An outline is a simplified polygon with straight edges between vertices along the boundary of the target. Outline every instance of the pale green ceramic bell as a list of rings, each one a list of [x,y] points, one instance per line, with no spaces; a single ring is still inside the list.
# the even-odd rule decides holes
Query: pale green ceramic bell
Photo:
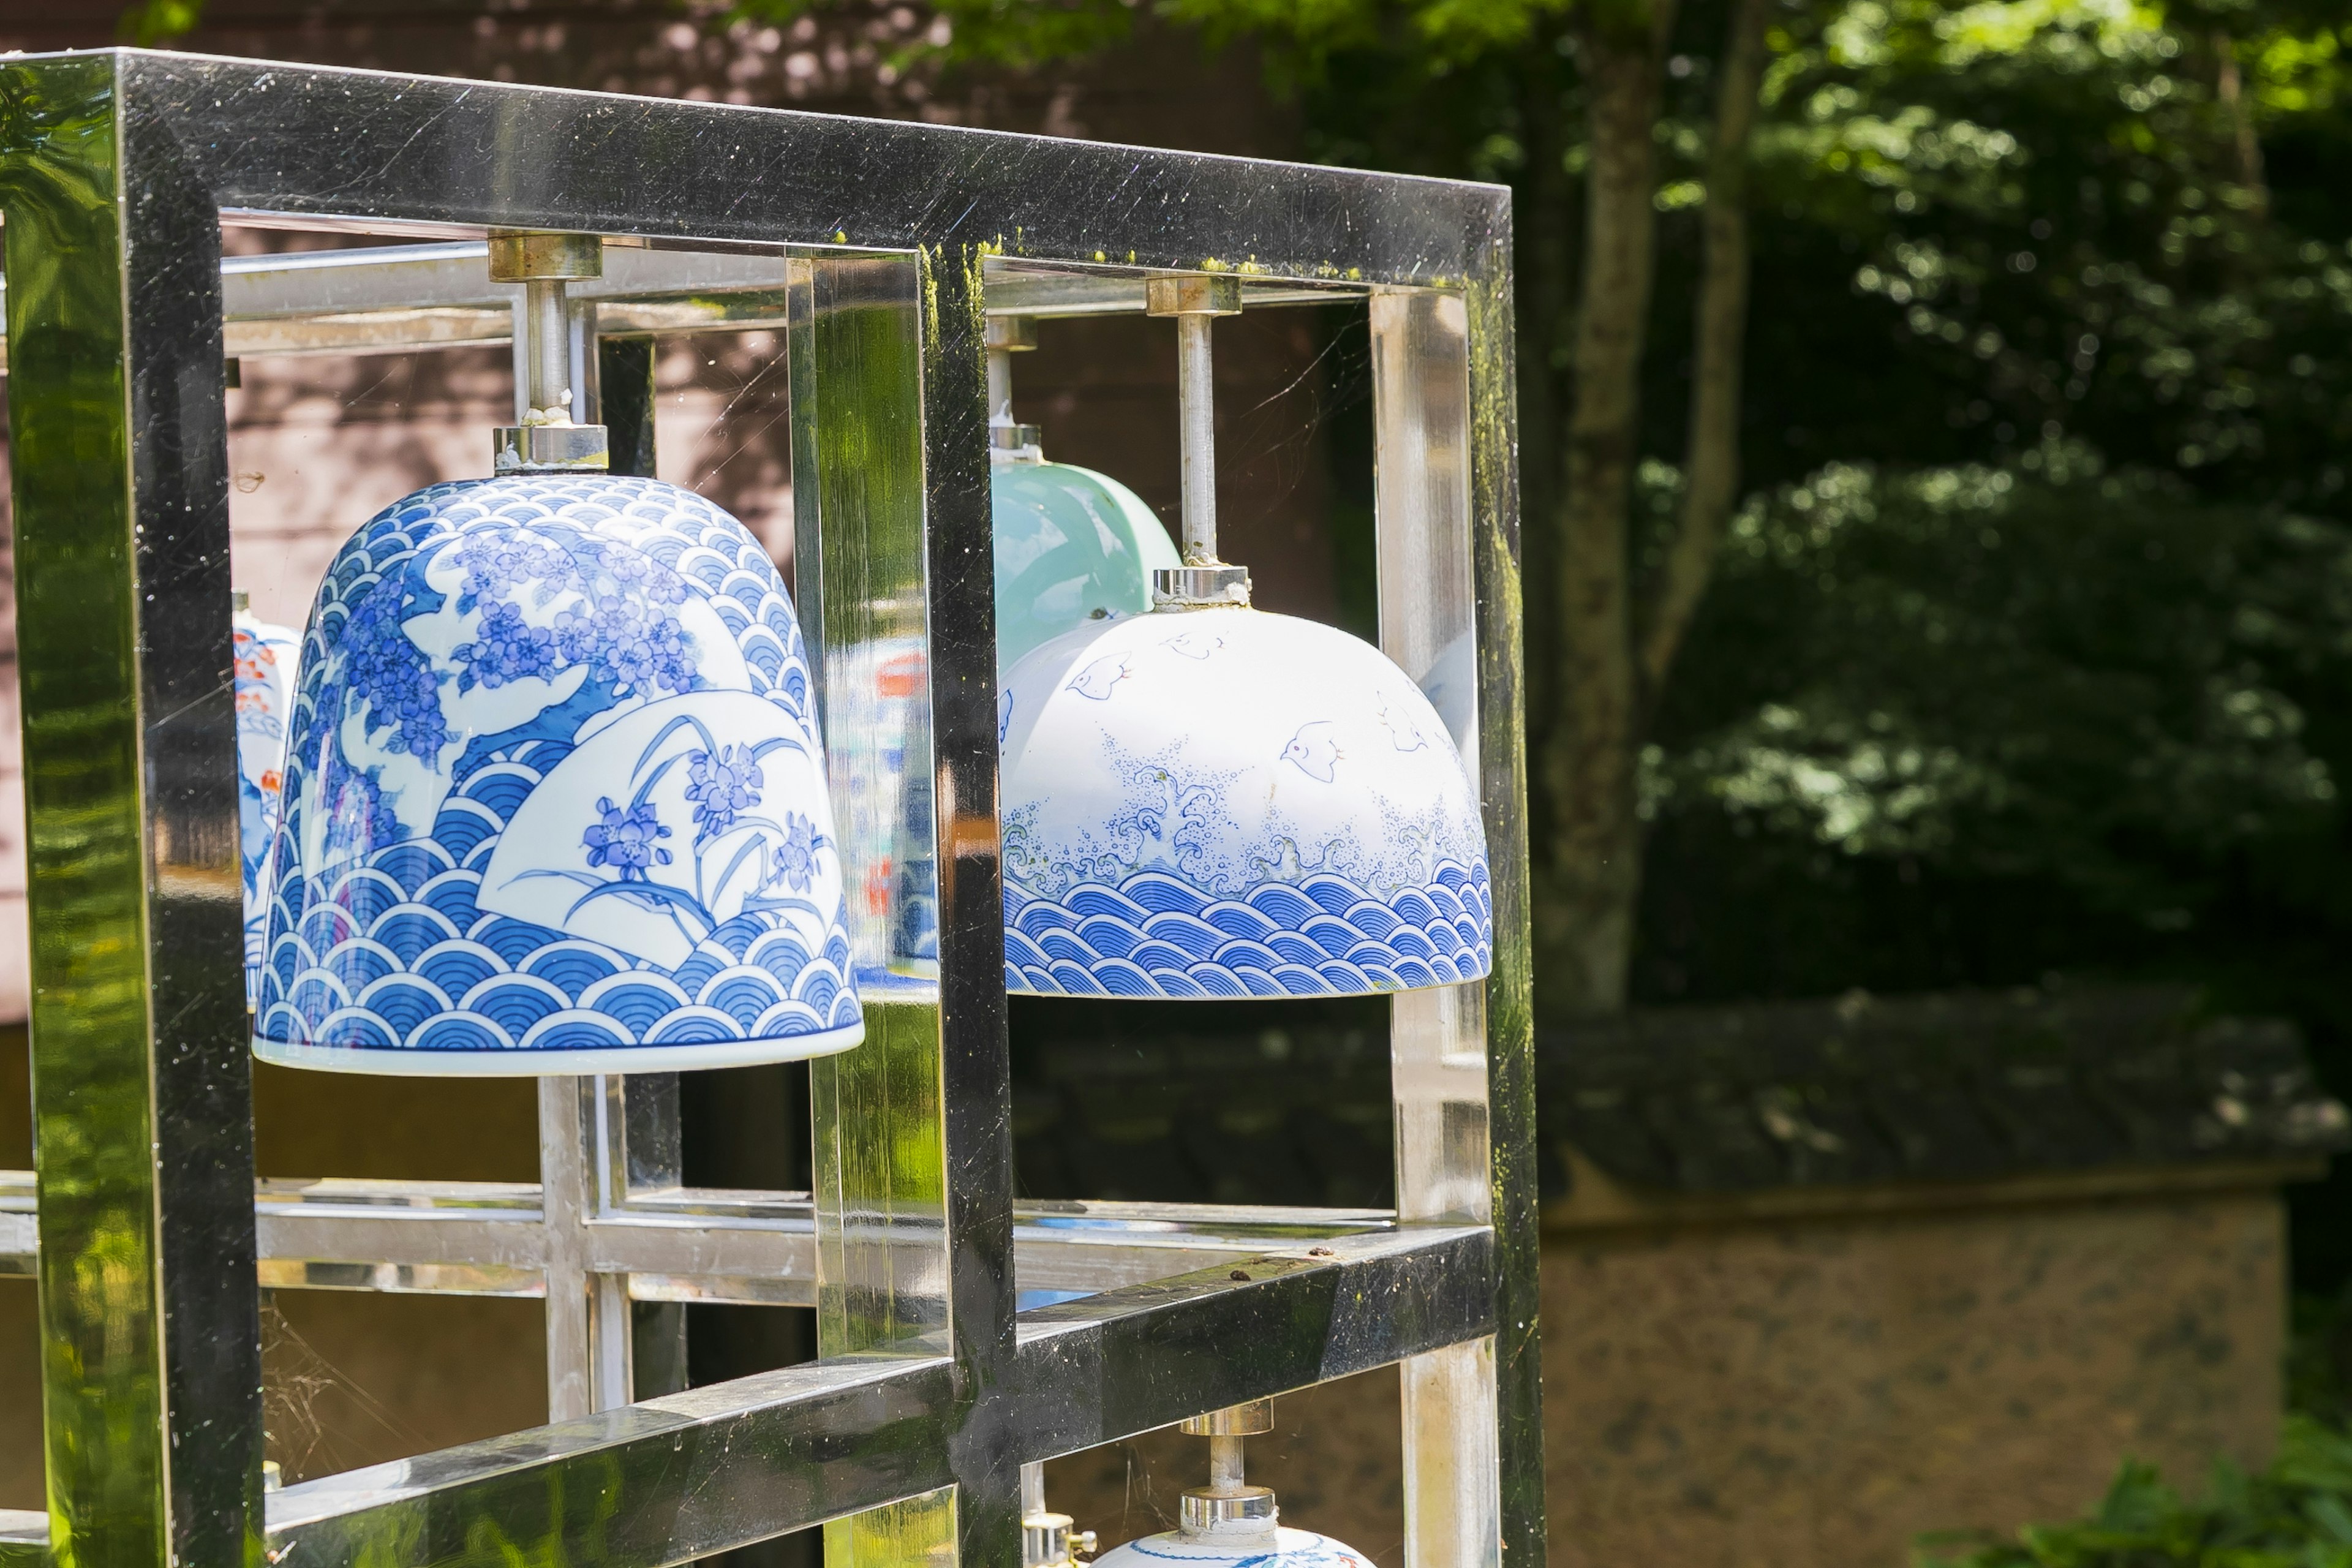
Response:
[[[1152,570],[1180,565],[1178,552],[1151,510],[1130,490],[1108,476],[1072,464],[1016,460],[994,466],[992,500],[999,670],[1006,670],[1032,649],[1089,621],[1141,614],[1151,607],[1150,586]]]
[[[1151,608],[1152,572],[1181,564],[1177,550],[1152,510],[1127,487],[1097,470],[1044,460],[1037,426],[1014,422],[1011,406],[1011,355],[1034,348],[1034,322],[1021,317],[992,317],[987,323],[989,405],[992,416],[992,521],[999,676],[1033,648],[1089,622],[1139,615]]]

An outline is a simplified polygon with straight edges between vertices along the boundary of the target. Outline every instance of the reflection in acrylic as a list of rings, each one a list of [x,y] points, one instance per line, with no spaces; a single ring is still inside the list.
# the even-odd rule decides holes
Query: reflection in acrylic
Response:
[[[248,1007],[253,1005],[266,936],[268,903],[265,892],[270,853],[281,815],[282,773],[287,746],[287,718],[292,698],[300,638],[293,631],[261,621],[242,608],[233,615],[233,687],[239,777],[240,856]]]

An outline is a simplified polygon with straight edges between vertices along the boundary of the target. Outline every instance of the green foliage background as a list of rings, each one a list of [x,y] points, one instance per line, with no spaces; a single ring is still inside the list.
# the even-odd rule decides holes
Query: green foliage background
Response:
[[[2352,165],[2352,31],[2340,7],[2287,3],[2154,5],[2118,0],[1790,0],[1775,10],[1751,209],[1756,262],[1742,450],[1749,495],[1654,727],[1643,792],[1650,830],[1633,994],[1650,1003],[2032,983],[2057,976],[2191,980],[2221,1006],[2299,1017],[2338,1093],[2352,1081],[2352,846],[2342,796],[2352,765],[2352,216],[2335,171]],[[1522,312],[1572,297],[1580,103],[1573,34],[1544,5],[1328,4],[1349,19],[1276,36],[1275,68],[1299,87],[1318,155],[1343,162],[1510,180],[1517,189]],[[1688,0],[1676,21],[1663,145],[1661,275],[1648,359],[1640,536],[1654,564],[1667,542],[1683,436],[1703,151],[1722,0]],[[2295,1270],[2305,1289],[2333,1293],[2352,1275],[2352,1192],[2344,1180],[2296,1192]],[[1533,115],[1558,112],[1571,130],[1556,233],[1533,205],[1559,190],[1525,162]],[[1562,341],[1523,342],[1522,377],[1563,377]],[[1544,517],[1528,517],[1530,569],[1544,568]],[[1243,27],[1245,5],[1184,0]]]
[[[2105,1497],[2080,1521],[2027,1528],[2008,1541],[1927,1540],[1914,1558],[1919,1568],[2352,1568],[2352,1436],[2308,1416],[2289,1417],[2275,1460],[2252,1477],[2220,1466],[2202,1495],[2191,1501],[2166,1485],[2152,1468],[2132,1461],[2122,1466]]]

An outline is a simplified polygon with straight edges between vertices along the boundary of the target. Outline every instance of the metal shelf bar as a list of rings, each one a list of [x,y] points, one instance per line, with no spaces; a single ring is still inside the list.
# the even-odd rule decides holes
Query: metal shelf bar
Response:
[[[485,241],[463,241],[226,258],[221,264],[225,353],[233,358],[369,354],[509,344],[520,287],[489,281]],[[571,297],[594,312],[599,334],[609,339],[688,332],[781,330],[788,319],[783,256],[776,250],[717,252],[608,244],[604,276],[574,283]],[[1144,312],[1142,279],[994,261],[989,268],[989,314],[1054,317]],[[1343,286],[1253,280],[1243,288],[1249,307],[1330,302],[1359,291]],[[5,366],[5,333],[0,333],[0,369]]]
[[[546,1245],[539,1184],[341,1179],[265,1179],[256,1187],[260,1281],[270,1288],[541,1297]],[[815,1305],[815,1211],[808,1194],[673,1187],[637,1192],[584,1222],[586,1272],[628,1276],[634,1300]],[[1015,1267],[1025,1291],[1096,1292],[1184,1273],[1276,1244],[1387,1230],[1395,1223],[1388,1212],[1097,1202],[1014,1206]],[[0,1278],[34,1275],[38,1253],[31,1172],[0,1172]]]
[[[268,1552],[276,1568],[322,1568],[383,1558],[421,1567],[471,1559],[484,1521],[496,1521],[506,1551],[548,1561],[671,1563],[933,1492],[953,1480],[945,1439],[960,1403],[949,1356],[861,1353],[820,1361],[465,1447],[287,1488],[268,1498]],[[1339,1243],[1328,1259],[1296,1251],[1254,1257],[1239,1271],[1224,1267],[1020,1315],[1012,1394],[1034,1416],[1003,1434],[1009,1462],[1041,1459],[1157,1428],[1196,1410],[1202,1397],[1229,1405],[1371,1368],[1491,1331],[1490,1300],[1480,1285],[1492,1256],[1492,1234],[1479,1227],[1419,1227]]]

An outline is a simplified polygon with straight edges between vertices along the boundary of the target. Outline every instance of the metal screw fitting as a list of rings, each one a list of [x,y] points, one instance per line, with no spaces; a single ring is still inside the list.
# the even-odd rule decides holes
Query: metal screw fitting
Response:
[[[1023,352],[1034,350],[1037,347],[1034,317],[1009,316],[990,316],[985,319],[985,347],[991,351]]]
[[[1027,1513],[1023,1520],[1023,1568],[1074,1568],[1079,1552],[1093,1553],[1097,1541],[1094,1531],[1075,1531],[1073,1516],[1056,1512]]]
[[[601,426],[551,422],[517,426],[500,426],[494,428],[493,473],[583,471],[606,471],[610,466],[607,427]]]
[[[1226,275],[1187,273],[1150,277],[1146,281],[1146,314],[1156,317],[1197,315],[1215,317],[1239,314],[1242,310],[1240,279]]]
[[[1251,579],[1246,568],[1234,564],[1222,563],[1153,569],[1152,594],[1154,609],[1181,610],[1246,606],[1251,603]]]
[[[1271,1401],[1258,1400],[1187,1419],[1181,1426],[1185,1433],[1210,1438],[1211,1485],[1185,1490],[1180,1500],[1180,1528],[1186,1535],[1272,1540],[1279,1512],[1271,1489],[1245,1484],[1244,1477],[1244,1437],[1272,1430]]]
[[[1271,1399],[1259,1399],[1183,1420],[1181,1428],[1185,1435],[1215,1437],[1265,1435],[1274,1430]]]
[[[488,268],[490,279],[499,283],[594,279],[603,277],[603,244],[599,236],[546,231],[493,230],[488,237]]]
[[[609,467],[608,436],[603,425],[574,422],[579,393],[572,354],[572,316],[566,282],[603,276],[601,237],[584,234],[499,230],[488,237],[488,269],[492,280],[524,284],[524,309],[517,321],[519,374],[525,384],[527,413],[520,425],[494,430],[493,468],[496,473],[606,470]]]
[[[991,425],[990,435],[992,459],[1001,463],[1043,463],[1042,431],[1037,425],[1009,423]]]

